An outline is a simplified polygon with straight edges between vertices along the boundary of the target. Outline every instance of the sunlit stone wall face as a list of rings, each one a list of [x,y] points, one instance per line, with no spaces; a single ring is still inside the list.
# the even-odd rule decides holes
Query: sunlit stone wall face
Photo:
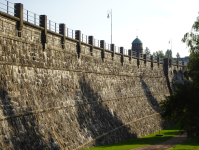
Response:
[[[74,40],[66,39],[65,48],[62,49],[60,37],[52,34],[48,34],[49,42],[44,50],[41,41],[41,30],[25,25],[22,31],[22,37],[18,37],[17,31],[15,27],[16,22],[7,18],[0,17],[0,107],[0,149],[49,149],[61,149],[65,150],[80,149],[101,145],[109,144],[143,136],[153,133],[161,129],[171,126],[171,124],[163,122],[158,110],[158,103],[165,95],[169,95],[169,89],[168,85],[176,80],[182,81],[183,77],[182,74],[176,75],[177,71],[174,74],[172,66],[166,78],[163,66],[155,63],[153,68],[150,67],[151,63],[140,60],[140,66],[137,66],[137,59],[125,57],[123,66],[121,62],[121,55],[115,54],[113,59],[109,52],[105,52],[105,57],[102,61],[101,54],[101,49],[95,47],[91,54],[89,45],[81,44],[82,52],[80,58],[78,58],[77,49],[77,42]]]

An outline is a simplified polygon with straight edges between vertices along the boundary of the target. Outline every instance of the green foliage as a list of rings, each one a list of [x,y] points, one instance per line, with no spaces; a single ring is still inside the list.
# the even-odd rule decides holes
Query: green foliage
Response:
[[[163,118],[167,121],[174,121],[180,123],[182,132],[180,133],[187,132],[188,138],[193,137],[199,137],[199,107],[198,109],[199,103],[199,54],[193,53],[190,56],[190,62],[188,63],[187,72],[187,77],[191,79],[192,80],[186,80],[185,79],[184,84],[175,83],[175,88],[173,92],[170,96],[165,97],[166,99],[161,101],[160,104],[160,108],[163,114]]]
[[[197,137],[199,142],[199,107],[198,109],[199,103],[199,41],[198,37],[195,32],[199,32],[199,19],[197,19],[197,20],[192,27],[192,31],[188,33],[185,34],[182,40],[182,42],[186,43],[189,48],[190,54],[190,60],[187,67],[187,79],[190,79],[184,81],[184,84],[175,84],[175,88],[173,92],[170,96],[164,97],[167,99],[160,102],[160,109],[161,110],[163,114],[163,118],[168,121],[175,121],[179,123],[180,123],[182,132],[180,133],[187,132],[188,138]]]
[[[148,47],[146,47],[146,49],[144,51],[145,54],[150,55],[150,51]]]
[[[198,98],[199,94],[198,93],[199,89],[195,87],[194,83],[186,80],[185,79],[184,84],[180,84],[176,83],[175,85],[175,89],[171,95],[165,97],[166,99],[161,101],[160,104],[160,108],[163,114],[164,115],[162,115],[166,122],[167,121],[173,121],[178,122],[181,126],[181,133],[187,132],[188,137],[192,137],[199,136],[199,113],[198,109],[199,103]]]
[[[190,62],[188,64],[187,69],[188,67],[187,71],[187,75],[190,77],[193,82],[195,87],[199,88],[199,53],[195,52],[191,52],[190,57]]]
[[[156,57],[165,58],[165,56],[162,50],[157,50],[159,51],[153,52],[153,57]]]
[[[189,47],[190,54],[191,53],[199,53],[199,34],[198,36],[199,28],[199,18],[197,18],[197,19],[194,23],[192,27],[192,30],[191,31],[186,33],[182,39],[182,42],[185,43],[186,43],[187,47]]]
[[[173,58],[172,55],[172,50],[167,49],[167,51],[165,53],[165,57],[168,58],[172,59]]]
[[[176,57],[176,58],[180,58],[180,56],[179,52],[177,52]]]

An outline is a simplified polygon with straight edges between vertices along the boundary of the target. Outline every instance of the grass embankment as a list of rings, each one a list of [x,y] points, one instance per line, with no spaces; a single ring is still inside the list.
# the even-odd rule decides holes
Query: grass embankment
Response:
[[[164,141],[171,138],[175,136],[180,133],[179,132],[180,126],[178,125],[176,125],[172,127],[167,129],[163,130],[160,131],[160,134],[164,134],[164,136],[162,137],[157,137],[156,134],[159,134],[159,131],[155,133],[142,137],[129,140],[121,142],[115,144],[109,145],[100,146],[91,148],[88,150],[102,150],[100,149],[109,150],[129,150],[134,148],[141,147],[157,143]]]
[[[173,148],[169,148],[168,150],[199,150],[199,143],[197,143],[197,139],[196,138],[192,138],[183,143],[179,145],[174,146]]]

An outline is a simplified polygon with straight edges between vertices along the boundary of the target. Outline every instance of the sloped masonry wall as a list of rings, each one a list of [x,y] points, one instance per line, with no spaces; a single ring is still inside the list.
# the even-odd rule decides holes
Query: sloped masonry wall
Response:
[[[23,27],[22,37],[17,37],[16,21],[0,16],[0,99],[0,149],[62,149],[67,150],[88,148],[95,146],[109,144],[143,136],[153,133],[163,128],[168,127],[172,125],[163,121],[158,111],[158,103],[165,95],[169,95],[169,86],[175,79],[180,81],[184,79],[174,75],[174,71],[183,70],[183,67],[172,66],[167,65],[169,71],[165,73],[163,63],[153,63],[153,69],[149,63],[144,63],[144,60],[139,60],[141,65],[137,66],[137,58],[130,59],[125,56],[123,66],[120,61],[121,55],[116,53],[113,60],[110,52],[106,51],[104,61],[101,57],[101,49],[94,48],[92,53],[86,44],[81,44],[81,55],[78,59],[77,48],[77,41],[66,38],[65,49],[61,49],[59,36],[48,34],[50,39],[44,51],[41,42],[41,30],[27,25]]]

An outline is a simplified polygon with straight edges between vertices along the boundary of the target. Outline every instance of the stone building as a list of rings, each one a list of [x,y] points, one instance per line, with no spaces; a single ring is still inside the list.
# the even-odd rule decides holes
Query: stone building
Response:
[[[143,53],[143,46],[142,42],[138,37],[137,35],[136,39],[132,42],[132,51],[134,51],[138,52]]]

